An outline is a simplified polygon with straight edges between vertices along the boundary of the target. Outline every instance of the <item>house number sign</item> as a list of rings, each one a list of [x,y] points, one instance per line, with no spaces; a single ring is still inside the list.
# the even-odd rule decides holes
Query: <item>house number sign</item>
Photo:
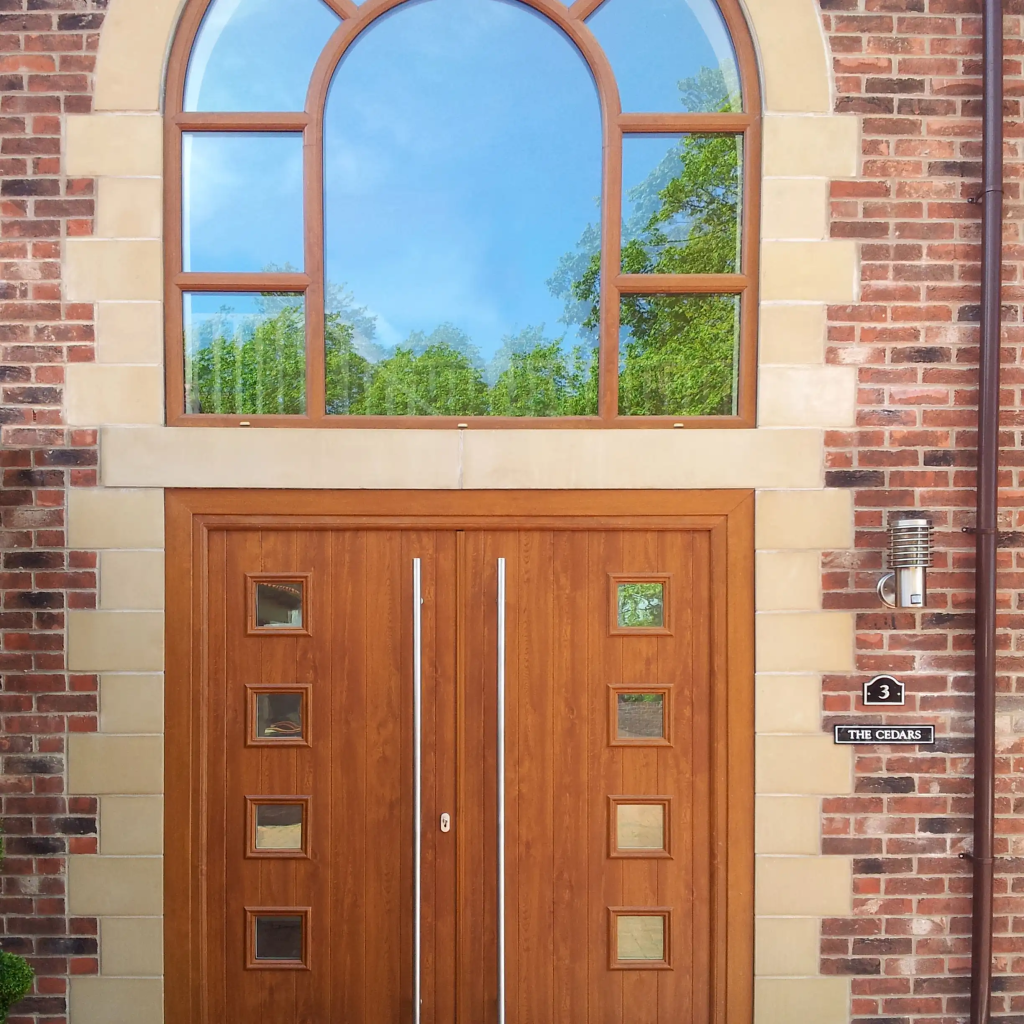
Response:
[[[903,706],[905,702],[905,684],[891,675],[879,675],[863,684],[862,701],[865,706]]]

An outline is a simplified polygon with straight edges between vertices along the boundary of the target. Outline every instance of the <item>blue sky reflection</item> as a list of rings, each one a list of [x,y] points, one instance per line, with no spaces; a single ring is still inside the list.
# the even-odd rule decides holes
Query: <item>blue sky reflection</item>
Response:
[[[566,304],[547,285],[562,256],[573,251],[588,224],[598,225],[601,163],[601,121],[596,86],[578,51],[554,25],[522,4],[500,0],[427,0],[402,6],[373,24],[345,55],[332,84],[325,117],[325,216],[326,276],[375,318],[375,338],[359,340],[365,355],[378,356],[420,330],[428,334],[447,322],[466,333],[487,363],[506,337],[543,323],[548,339],[568,332],[566,347],[579,342],[574,330],[558,322]]]
[[[342,21],[322,0],[214,0],[204,16],[190,59],[186,81],[184,109],[188,111],[303,111],[312,70],[329,37]]]
[[[670,112],[686,110],[678,85],[680,80],[696,76],[702,68],[719,69],[724,76],[729,93],[735,94],[730,110],[740,111],[734,49],[722,16],[714,0],[607,0],[586,20],[609,59],[617,79],[623,110],[631,112]],[[708,110],[706,106],[697,106],[695,111]]]

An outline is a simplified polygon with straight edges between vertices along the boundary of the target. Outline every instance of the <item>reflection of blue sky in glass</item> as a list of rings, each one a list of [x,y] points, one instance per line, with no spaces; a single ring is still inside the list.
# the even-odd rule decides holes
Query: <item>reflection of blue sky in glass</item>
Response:
[[[623,244],[639,236],[647,226],[651,217],[663,206],[659,193],[680,170],[680,146],[683,136],[662,134],[631,135],[623,137],[623,197],[622,202]],[[659,223],[659,227],[671,241],[685,241],[689,231],[689,225],[683,215],[677,214],[669,220]]]
[[[207,10],[193,48],[186,81],[184,110],[189,111],[303,111],[311,72],[328,39],[341,22],[338,16],[321,0],[215,0]]]
[[[414,330],[429,333],[446,322],[465,332],[488,361],[506,336],[544,323],[546,337],[557,337],[570,329],[558,323],[565,304],[546,285],[563,255],[573,250],[587,225],[599,222],[601,123],[595,84],[579,53],[558,28],[523,5],[496,0],[429,0],[403,6],[371,26],[345,56],[332,84],[325,117],[326,276],[376,318],[376,343],[386,349],[404,342]],[[566,345],[577,341],[573,328]]]
[[[303,268],[302,140],[300,133],[261,133],[187,132],[183,134],[183,270],[195,272],[258,272],[271,265]]]
[[[730,92],[738,92],[733,47],[719,9],[713,0],[607,0],[587,21],[610,61],[618,83],[623,110],[633,112],[660,112],[685,110],[677,83],[682,79],[696,76],[702,68],[721,69]],[[696,109],[710,109],[702,105]]]

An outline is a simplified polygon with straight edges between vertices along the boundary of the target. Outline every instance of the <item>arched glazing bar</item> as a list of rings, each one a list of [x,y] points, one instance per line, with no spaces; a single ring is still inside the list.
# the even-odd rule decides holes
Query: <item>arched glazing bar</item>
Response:
[[[568,6],[553,0],[518,0],[556,25],[577,49],[593,75],[600,104],[603,132],[600,276],[600,415],[596,417],[532,419],[487,417],[486,426],[654,426],[682,421],[694,426],[753,426],[755,414],[757,237],[760,163],[760,94],[753,48],[743,16],[732,1],[721,4],[721,17],[736,54],[737,86],[743,99],[716,110],[623,112],[613,66],[587,21],[616,0],[579,0]],[[304,295],[306,385],[301,407],[271,409],[267,423],[326,426],[450,426],[469,417],[326,416],[324,350],[324,113],[334,72],[357,38],[372,24],[411,0],[330,0],[330,8],[341,20],[314,66],[303,111],[185,111],[187,64],[211,0],[199,0],[187,7],[172,51],[167,84],[167,182],[182,180],[182,136],[202,132],[291,133],[301,137],[304,253],[300,269],[290,259],[271,272],[192,272],[185,270],[181,196],[171,184],[167,198],[168,273],[167,282],[167,406],[169,423],[233,424],[264,420],[260,413],[194,413],[184,404],[183,294],[204,295],[207,309],[219,294],[251,295],[280,290]],[[639,150],[660,137],[670,149],[674,140],[733,135],[742,146],[738,261],[721,273],[635,272],[622,265],[624,147]],[[733,374],[733,409],[720,415],[622,415],[619,396],[620,314],[631,300],[638,309],[654,295],[662,305],[708,295],[737,296],[738,345]]]

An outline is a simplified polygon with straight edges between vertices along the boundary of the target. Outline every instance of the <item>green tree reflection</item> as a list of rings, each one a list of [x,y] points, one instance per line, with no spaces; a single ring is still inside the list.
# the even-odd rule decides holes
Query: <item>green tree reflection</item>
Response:
[[[598,409],[599,371],[596,347],[600,315],[600,230],[589,224],[573,251],[562,257],[547,286],[563,303],[562,334],[551,336],[540,324],[506,337],[486,365],[469,337],[452,324],[441,324],[429,334],[415,332],[391,350],[377,344],[375,318],[343,289],[329,284],[324,331],[327,412],[331,415],[420,415],[538,417],[595,415]],[[654,171],[628,195],[633,213],[623,229],[622,271],[629,274],[726,274],[738,271],[742,153],[739,135],[715,133],[684,135]],[[620,310],[619,412],[624,415],[720,415],[734,412],[738,303],[734,295],[624,295]],[[267,293],[258,297],[257,312],[240,316],[225,307],[220,314],[204,317],[186,340],[187,407],[196,413],[293,414],[305,412],[305,326],[301,296]],[[696,77],[679,82],[684,110],[733,110],[722,72],[704,68]],[[564,342],[569,329],[582,341],[569,350]]]

